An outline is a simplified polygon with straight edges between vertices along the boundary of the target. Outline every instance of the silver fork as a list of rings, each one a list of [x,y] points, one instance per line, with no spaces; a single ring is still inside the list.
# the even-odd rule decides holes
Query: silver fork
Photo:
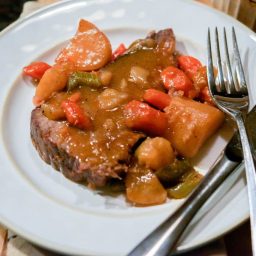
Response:
[[[233,54],[234,68],[232,71],[231,60],[229,54],[226,32],[225,27],[223,31],[225,63],[223,62],[221,57],[218,30],[216,27],[215,32],[215,39],[216,53],[217,69],[218,71],[216,79],[214,73],[210,30],[208,30],[207,57],[207,73],[210,93],[215,103],[220,109],[233,118],[237,125],[238,131],[240,135],[244,158],[247,181],[250,215],[251,231],[252,247],[253,255],[256,255],[256,178],[255,167],[252,152],[249,141],[251,137],[248,137],[244,121],[245,115],[248,111],[249,102],[247,86],[242,65],[235,32],[234,28],[232,28]]]

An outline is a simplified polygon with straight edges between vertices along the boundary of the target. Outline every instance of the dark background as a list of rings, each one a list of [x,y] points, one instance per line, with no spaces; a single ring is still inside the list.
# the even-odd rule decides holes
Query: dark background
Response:
[[[0,30],[1,30],[18,18],[22,10],[22,7],[24,3],[25,2],[29,0],[0,0]]]

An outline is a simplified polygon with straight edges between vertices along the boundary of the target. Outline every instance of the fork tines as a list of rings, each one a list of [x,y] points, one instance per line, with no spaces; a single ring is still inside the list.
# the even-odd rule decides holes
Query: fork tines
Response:
[[[210,90],[212,94],[221,96],[236,97],[241,98],[241,92],[243,96],[247,96],[248,94],[246,82],[239,51],[236,36],[234,27],[232,27],[232,33],[233,51],[232,58],[230,58],[227,39],[226,30],[227,29],[223,28],[223,37],[224,45],[223,43],[224,58],[221,57],[221,52],[219,40],[219,34],[217,26],[215,29],[215,40],[216,60],[217,70],[218,72],[215,80],[215,72],[212,54],[211,43],[211,36],[210,29],[208,29],[207,52],[208,53],[207,60],[207,71]],[[232,70],[232,66],[235,68]]]

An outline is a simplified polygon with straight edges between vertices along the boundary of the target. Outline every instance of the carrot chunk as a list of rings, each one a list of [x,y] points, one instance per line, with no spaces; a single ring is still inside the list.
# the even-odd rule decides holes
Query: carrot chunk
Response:
[[[29,65],[23,68],[23,74],[31,77],[35,79],[41,79],[44,74],[51,66],[48,64],[44,62],[34,62]]]
[[[198,71],[198,69],[202,67],[202,66],[201,62],[197,59],[191,56],[180,56],[177,58],[179,67],[185,72],[190,79],[193,79],[194,74]]]
[[[153,89],[150,89],[146,90],[143,97],[145,101],[149,103],[155,107],[161,110],[162,110],[170,104],[171,99],[169,95],[165,93],[158,90]]]
[[[84,112],[76,102],[69,100],[64,100],[61,105],[61,106],[63,109],[67,119],[70,124],[77,127],[81,129],[90,129],[92,128],[92,124],[90,119],[88,115]]]
[[[185,96],[189,96],[191,90],[195,90],[194,89],[192,82],[185,73],[181,70],[173,66],[169,66],[161,72],[161,77],[163,81],[165,88],[169,90],[169,89],[173,89],[176,91],[183,91]]]
[[[124,44],[122,42],[112,54],[112,60],[115,60],[117,57],[122,55],[127,50]]]
[[[135,130],[142,131],[148,134],[153,135],[162,135],[165,131],[167,127],[167,119],[166,114],[151,107],[147,104],[139,101],[133,100],[126,105],[124,109],[125,121],[126,125],[130,128]]]
[[[207,86],[205,87],[204,87],[201,91],[199,96],[202,101],[210,104],[214,106],[215,106],[215,104],[210,94],[208,86]]]

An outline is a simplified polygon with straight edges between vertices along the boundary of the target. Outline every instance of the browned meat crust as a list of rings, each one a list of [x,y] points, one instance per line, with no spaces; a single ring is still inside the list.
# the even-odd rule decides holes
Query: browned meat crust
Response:
[[[119,178],[121,174],[127,171],[130,159],[128,158],[126,162],[110,166],[106,164],[96,165],[89,162],[83,162],[74,156],[67,152],[67,148],[65,148],[65,144],[61,142],[61,132],[65,129],[66,125],[65,122],[56,121],[50,120],[44,116],[40,108],[37,108],[32,111],[31,118],[31,135],[32,141],[40,156],[45,162],[52,165],[55,169],[60,171],[68,178],[76,182],[81,182],[85,181],[97,187],[103,187],[110,178]],[[145,136],[141,134],[135,134],[130,144],[130,148],[127,148],[127,151],[130,151],[133,145],[137,142],[139,138]],[[128,155],[131,152],[127,152]]]

